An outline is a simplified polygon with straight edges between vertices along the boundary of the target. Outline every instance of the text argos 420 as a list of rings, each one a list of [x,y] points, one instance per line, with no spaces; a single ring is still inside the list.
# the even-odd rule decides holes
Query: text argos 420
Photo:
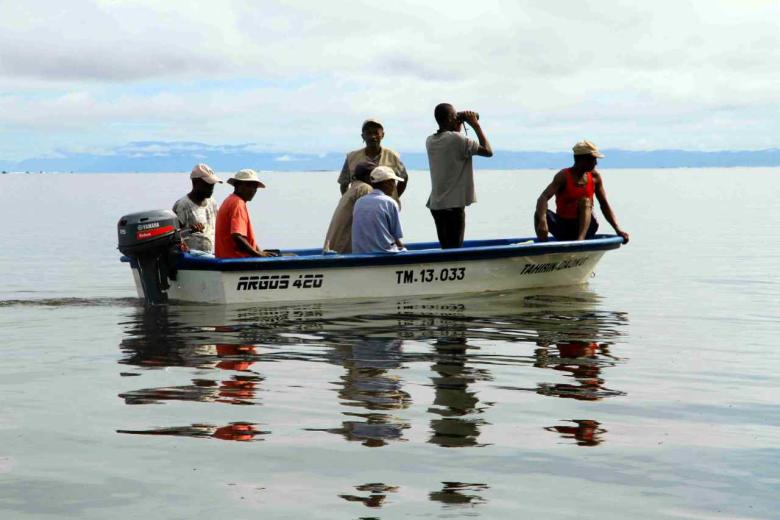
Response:
[[[322,288],[324,281],[324,274],[302,274],[298,275],[278,274],[276,275],[264,275],[242,276],[238,280],[236,288],[237,291],[272,290],[297,289],[311,289]]]

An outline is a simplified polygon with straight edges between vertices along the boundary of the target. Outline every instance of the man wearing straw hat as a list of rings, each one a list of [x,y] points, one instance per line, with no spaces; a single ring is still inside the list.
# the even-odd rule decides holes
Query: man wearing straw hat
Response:
[[[598,228],[598,224],[593,214],[593,195],[598,199],[603,215],[619,236],[623,237],[625,243],[629,242],[629,235],[620,228],[607,198],[602,177],[595,169],[599,159],[604,157],[593,142],[582,140],[573,146],[574,165],[559,171],[537,200],[537,206],[534,220],[537,237],[542,241],[546,241],[550,232],[557,240],[581,240],[593,238]],[[548,210],[548,200],[556,196],[556,212]]]
[[[251,221],[246,204],[253,199],[258,189],[266,187],[257,177],[257,173],[251,169],[242,169],[233,175],[227,182],[234,186],[234,193],[227,197],[220,208],[217,215],[216,230],[216,258],[223,258],[262,257],[277,256],[277,254],[260,249],[256,243]]]

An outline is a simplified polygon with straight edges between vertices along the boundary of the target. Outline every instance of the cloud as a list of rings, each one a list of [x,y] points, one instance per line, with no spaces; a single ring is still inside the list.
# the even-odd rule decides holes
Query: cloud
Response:
[[[209,3],[102,0],[66,3],[49,1],[4,3],[0,31],[0,100],[5,140],[0,146],[0,153],[17,158],[58,149],[87,146],[111,148],[125,142],[157,141],[252,142],[264,150],[319,153],[360,147],[359,123],[369,115],[385,120],[388,146],[402,150],[421,150],[425,136],[434,130],[432,107],[443,100],[478,110],[495,148],[555,150],[585,135],[614,147],[684,147],[707,149],[729,144],[742,148],[771,147],[780,127],[773,114],[780,108],[779,76],[775,21],[780,18],[780,2],[753,0],[700,0],[652,2],[585,0],[445,2],[441,1],[270,2],[238,0]]]
[[[222,49],[212,48],[202,35],[212,35],[206,20],[182,20],[176,13],[138,2],[88,2],[68,3],[40,1],[42,2],[4,2],[0,36],[0,73],[7,77],[36,78],[58,81],[86,80],[117,81],[139,80],[157,77],[184,76],[221,68]]]

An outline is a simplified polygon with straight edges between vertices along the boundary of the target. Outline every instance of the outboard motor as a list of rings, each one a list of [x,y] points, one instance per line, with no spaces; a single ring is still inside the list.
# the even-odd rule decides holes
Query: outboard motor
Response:
[[[118,223],[118,249],[132,260],[138,270],[146,301],[150,304],[167,303],[168,278],[175,279],[175,263],[181,241],[179,233],[177,216],[171,210],[153,210],[123,216]]]

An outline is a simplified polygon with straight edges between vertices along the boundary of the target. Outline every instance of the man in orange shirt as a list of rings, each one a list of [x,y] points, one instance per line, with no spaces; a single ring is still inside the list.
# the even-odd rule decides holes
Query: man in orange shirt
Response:
[[[262,257],[277,256],[274,252],[264,251],[257,246],[246,203],[252,200],[259,188],[265,188],[264,184],[258,179],[255,171],[250,169],[242,169],[226,181],[234,187],[234,193],[227,197],[218,211],[216,222],[216,240],[215,257],[222,258]]]

